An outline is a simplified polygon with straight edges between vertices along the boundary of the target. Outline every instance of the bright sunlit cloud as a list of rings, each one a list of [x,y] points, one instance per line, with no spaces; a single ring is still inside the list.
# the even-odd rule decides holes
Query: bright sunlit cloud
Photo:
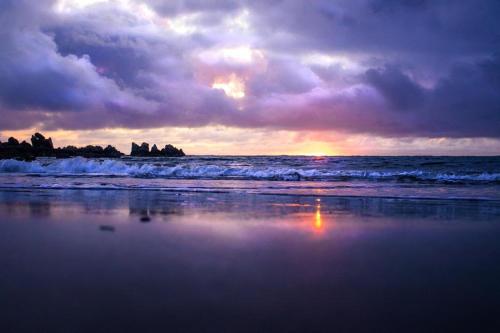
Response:
[[[352,59],[346,56],[339,55],[335,55],[319,53],[311,53],[302,57],[302,62],[307,65],[329,66],[336,65],[347,71],[358,72],[365,70],[364,67]]]
[[[248,64],[255,63],[264,59],[264,55],[261,50],[253,49],[247,46],[241,46],[237,47],[217,48],[213,49],[204,51],[199,54],[200,60],[208,64],[222,63],[235,64],[242,64],[244,65]]]
[[[248,31],[250,28],[249,16],[250,12],[249,13],[248,9],[243,9],[237,16],[229,18],[226,23],[232,31],[233,30]]]
[[[192,34],[198,31],[199,29],[194,22],[199,14],[195,14],[175,16],[175,17],[167,19],[167,22],[166,26],[173,31],[178,34],[183,35],[187,35]]]
[[[233,72],[229,77],[220,77],[216,78],[212,85],[212,88],[219,89],[223,90],[226,95],[232,98],[236,99],[240,99],[245,97],[245,86],[244,81],[240,78],[236,76]]]
[[[131,14],[140,19],[156,25],[159,27],[165,26],[166,19],[161,17],[145,3],[139,2],[135,2],[132,0],[58,0],[53,7],[54,11],[59,14],[71,14],[88,8],[95,5],[106,4],[111,4],[115,8]]]
[[[105,3],[111,1],[109,0],[58,0],[55,4],[54,6],[54,10],[58,13],[69,13],[76,10],[81,10],[89,6],[100,3]]]

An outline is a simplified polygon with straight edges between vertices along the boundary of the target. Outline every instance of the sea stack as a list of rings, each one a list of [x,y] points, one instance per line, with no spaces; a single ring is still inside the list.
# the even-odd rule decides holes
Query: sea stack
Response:
[[[156,144],[153,144],[150,152],[149,147],[149,143],[143,142],[140,146],[133,142],[132,143],[130,156],[143,157],[181,157],[186,156],[182,149],[179,149],[168,143],[163,149],[159,150]]]
[[[151,149],[150,154],[154,156],[160,156],[161,152],[160,151],[154,143]]]
[[[174,145],[167,144],[163,150],[162,148],[162,154],[163,152],[164,156],[177,157],[181,157],[185,156],[185,154],[182,149],[179,149],[173,146]]]
[[[143,157],[149,156],[150,152],[149,151],[149,144],[145,142],[143,142],[140,146],[133,142],[132,141],[132,146],[130,155],[132,156],[136,156]]]

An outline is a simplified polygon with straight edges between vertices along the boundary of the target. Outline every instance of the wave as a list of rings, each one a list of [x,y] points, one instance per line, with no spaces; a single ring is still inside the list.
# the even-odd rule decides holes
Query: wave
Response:
[[[276,165],[262,166],[225,163],[213,164],[213,161],[198,162],[186,161],[181,164],[171,165],[150,161],[146,162],[109,159],[102,160],[88,159],[78,157],[69,159],[27,162],[14,160],[0,160],[0,173],[7,174],[23,174],[41,176],[104,176],[150,178],[203,179],[239,179],[262,180],[298,181],[305,180],[324,181],[363,180],[409,182],[467,183],[500,183],[500,173],[479,172],[435,172],[420,170],[389,170],[383,171],[343,169],[333,170],[329,168],[312,168],[293,166]]]

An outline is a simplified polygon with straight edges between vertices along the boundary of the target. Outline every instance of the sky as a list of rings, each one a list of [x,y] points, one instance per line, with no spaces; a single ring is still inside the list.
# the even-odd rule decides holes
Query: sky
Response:
[[[25,140],[36,130],[51,136],[56,145],[112,144],[128,154],[131,141],[178,145],[191,154],[416,155],[500,155],[500,1],[494,0],[230,0],[226,1],[206,0],[0,0],[0,141],[12,135]]]

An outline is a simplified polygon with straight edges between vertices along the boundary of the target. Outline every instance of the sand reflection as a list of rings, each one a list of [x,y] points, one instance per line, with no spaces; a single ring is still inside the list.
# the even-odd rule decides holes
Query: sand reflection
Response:
[[[316,209],[314,221],[314,229],[318,231],[322,231],[324,227],[321,214],[321,204],[318,203],[316,206]]]

